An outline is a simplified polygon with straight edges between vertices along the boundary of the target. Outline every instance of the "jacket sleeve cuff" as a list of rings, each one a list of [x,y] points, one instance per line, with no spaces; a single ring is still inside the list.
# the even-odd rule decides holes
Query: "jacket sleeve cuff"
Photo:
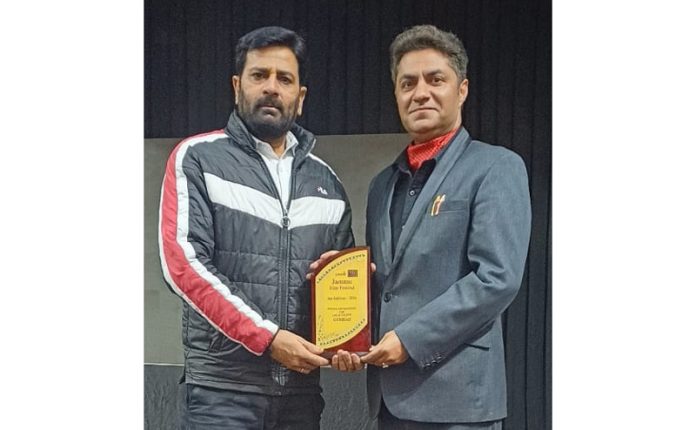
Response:
[[[270,346],[273,342],[275,338],[279,332],[280,328],[277,326],[275,326],[275,328],[272,332],[272,336],[266,347],[264,351],[268,351],[269,353]]]
[[[444,359],[444,354],[438,351],[426,351],[419,347],[418,339],[410,335],[409,331],[405,330],[401,327],[396,327],[395,331],[402,345],[406,350],[409,356],[418,367],[423,371],[428,370],[435,366]]]
[[[272,321],[265,320],[264,328],[261,329],[254,334],[247,337],[247,339],[241,342],[242,344],[248,351],[257,356],[262,356],[267,350],[280,329],[276,324],[271,322]]]

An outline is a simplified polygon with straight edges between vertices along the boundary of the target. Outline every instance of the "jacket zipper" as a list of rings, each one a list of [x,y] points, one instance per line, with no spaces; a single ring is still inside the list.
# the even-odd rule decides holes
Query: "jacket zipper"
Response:
[[[284,205],[280,193],[266,164],[262,158],[258,153],[254,152],[271,185],[271,187],[280,205],[282,213],[281,225],[282,225],[280,245],[280,290],[279,313],[279,329],[283,329],[287,328],[287,309],[289,282],[290,258],[289,254],[290,244],[290,236],[289,231],[290,219],[288,215],[289,211],[295,192],[295,173],[296,157],[293,157],[291,172],[291,179],[287,209]],[[281,386],[285,386],[287,381],[288,371],[281,366],[279,362],[273,361],[271,371],[273,379]]]
[[[293,158],[293,166],[291,172],[291,178],[290,195],[288,201],[288,207],[283,209],[282,225],[280,246],[281,260],[281,291],[279,319],[282,327],[287,327],[287,312],[289,289],[289,278],[288,274],[290,269],[290,257],[289,253],[290,245],[290,236],[289,229],[290,221],[288,214],[294,193],[294,164],[295,160]],[[282,387],[286,384],[288,375],[288,370],[284,369],[278,364],[279,376],[277,380]]]

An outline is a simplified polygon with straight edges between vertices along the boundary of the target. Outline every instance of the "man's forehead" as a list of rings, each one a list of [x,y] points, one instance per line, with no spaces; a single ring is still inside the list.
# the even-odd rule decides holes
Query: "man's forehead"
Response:
[[[456,72],[450,63],[448,56],[440,51],[430,48],[425,49],[410,51],[404,54],[397,65],[397,77],[406,74],[410,75],[415,73],[419,74],[430,74],[447,71]]]
[[[247,65],[257,67],[281,66],[292,69],[297,70],[299,66],[297,59],[292,51],[288,47],[282,46],[271,46],[257,49],[252,49],[247,52],[246,61]]]

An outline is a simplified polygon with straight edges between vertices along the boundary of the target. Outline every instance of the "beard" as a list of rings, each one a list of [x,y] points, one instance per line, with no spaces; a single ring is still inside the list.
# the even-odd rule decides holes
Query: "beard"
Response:
[[[245,93],[240,89],[238,108],[238,114],[247,127],[251,134],[263,141],[271,141],[285,135],[291,128],[297,116],[297,112],[299,105],[299,96],[288,108],[284,107],[277,97],[269,95],[264,96],[254,101],[247,99]],[[271,106],[276,109],[270,109]]]

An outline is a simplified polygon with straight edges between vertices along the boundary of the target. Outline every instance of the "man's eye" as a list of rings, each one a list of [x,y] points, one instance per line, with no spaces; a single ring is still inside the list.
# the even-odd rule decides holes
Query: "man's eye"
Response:
[[[287,77],[284,76],[279,78],[280,82],[282,82],[284,84],[291,84],[292,82],[292,80],[288,77]]]
[[[413,84],[413,83],[409,81],[405,81],[401,83],[401,88],[404,90],[412,88]]]

